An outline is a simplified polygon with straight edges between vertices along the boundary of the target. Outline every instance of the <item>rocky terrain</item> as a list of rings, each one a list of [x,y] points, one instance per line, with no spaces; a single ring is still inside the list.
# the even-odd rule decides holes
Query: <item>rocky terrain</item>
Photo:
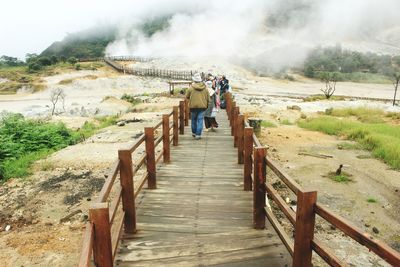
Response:
[[[14,95],[0,95],[1,110],[20,112],[29,117],[49,117],[49,94],[53,88],[62,88],[66,95],[65,107],[58,106],[57,113],[52,119],[65,122],[69,127],[77,128],[95,115],[121,114],[119,120],[136,121],[119,126],[115,125],[103,129],[82,143],[61,150],[35,164],[33,175],[26,179],[12,179],[0,186],[0,243],[2,250],[0,261],[6,266],[75,266],[79,252],[82,233],[89,206],[103,184],[112,161],[116,158],[118,148],[133,142],[142,132],[145,126],[152,125],[180,99],[163,94],[169,88],[166,80],[131,76],[103,71],[78,71],[46,78],[48,89],[37,93],[26,92]],[[397,205],[400,175],[364,151],[342,150],[337,147],[343,140],[322,134],[303,130],[294,125],[283,125],[282,121],[287,120],[293,123],[303,114],[310,116],[327,108],[367,106],[399,112],[400,108],[385,102],[355,99],[354,96],[365,96],[390,99],[393,92],[391,85],[382,85],[346,83],[338,83],[338,94],[350,96],[345,101],[331,101],[303,102],[299,96],[319,93],[320,83],[299,77],[295,81],[277,80],[266,77],[259,77],[239,67],[228,65],[217,66],[210,64],[171,63],[167,59],[137,64],[174,69],[198,69],[215,74],[225,73],[232,83],[236,100],[244,112],[275,122],[279,127],[264,129],[260,138],[269,148],[268,153],[295,179],[303,186],[318,189],[318,200],[369,233],[386,242],[396,249],[400,247],[399,219],[400,215]],[[365,249],[344,238],[340,232],[326,224],[317,227],[317,235],[336,251],[339,257],[344,258],[354,266],[386,266],[383,261],[371,256]],[[339,164],[346,164],[346,170],[354,176],[354,183],[336,184],[323,176],[336,169]],[[125,93],[139,96],[144,103],[134,106],[119,98]],[[329,159],[318,159],[298,154],[303,151],[328,154],[333,157]],[[371,194],[377,199],[378,203],[370,203],[365,200]],[[282,189],[283,194],[293,201],[294,197]],[[295,104],[299,109],[287,109]],[[72,80],[63,85],[62,80]]]

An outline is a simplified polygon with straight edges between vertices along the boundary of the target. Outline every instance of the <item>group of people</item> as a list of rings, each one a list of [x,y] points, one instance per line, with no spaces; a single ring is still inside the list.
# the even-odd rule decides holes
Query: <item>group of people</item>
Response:
[[[216,120],[216,116],[219,109],[225,107],[224,94],[230,90],[229,80],[227,80],[225,76],[215,77],[210,73],[204,81],[199,73],[195,73],[192,78],[193,82],[186,93],[186,97],[189,101],[189,106],[191,114],[191,120],[192,136],[197,140],[201,139],[203,128],[203,121],[207,131],[209,130],[213,131],[218,128],[218,124]]]

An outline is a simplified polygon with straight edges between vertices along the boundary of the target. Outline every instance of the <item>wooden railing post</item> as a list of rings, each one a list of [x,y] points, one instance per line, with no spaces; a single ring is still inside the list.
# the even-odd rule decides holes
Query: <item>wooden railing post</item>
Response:
[[[229,114],[230,120],[230,126],[234,125],[233,124],[233,119],[234,121],[233,115],[234,109],[236,105],[236,102],[231,100],[231,103],[229,112],[230,116]]]
[[[256,147],[254,150],[254,166],[253,170],[254,174],[253,175],[254,179],[253,188],[253,223],[255,229],[265,229],[265,214],[264,209],[266,201],[266,190],[265,186],[266,176],[266,164],[265,160],[266,154],[266,148],[262,147]]]
[[[174,106],[173,109],[173,146],[177,146],[178,144],[178,127],[178,108],[179,108],[178,106]]]
[[[106,266],[108,267],[113,265],[112,245],[111,240],[111,232],[108,203],[93,203],[89,210],[90,219],[94,226],[93,254],[94,260],[95,265],[101,267]]]
[[[179,134],[183,135],[184,133],[184,122],[185,106],[184,101],[180,101],[179,104]]]
[[[238,130],[237,127],[238,129],[238,117],[240,113],[240,108],[237,106],[236,105],[234,112],[234,118],[233,123],[234,121],[233,129],[234,143],[234,147],[237,147],[238,145],[238,138],[237,134]]]
[[[317,191],[305,191],[307,192],[298,191],[297,196],[296,225],[295,223],[295,237],[294,246],[293,265],[291,266],[298,267],[308,267],[312,266],[312,241],[314,236],[315,214],[314,209],[317,199]]]
[[[236,129],[237,133],[237,138],[238,156],[238,164],[243,164],[244,162],[244,121],[244,115],[240,114],[238,117],[237,121],[237,125]]]
[[[170,148],[169,123],[169,116],[168,114],[164,114],[163,117],[163,162],[165,163],[169,163],[170,161]]]
[[[253,144],[253,128],[251,127],[246,127],[244,130],[244,190],[247,191],[251,191],[252,189],[252,179],[251,175],[252,171],[252,164]]]
[[[136,214],[134,192],[134,186],[132,168],[132,156],[130,150],[119,150],[118,155],[120,162],[120,181],[122,189],[122,200],[123,210],[125,211],[124,224],[124,228],[126,233],[136,233]]]
[[[151,189],[156,189],[156,169],[155,156],[154,135],[154,128],[152,127],[145,127],[145,138],[146,158],[147,165],[148,179],[148,188]]]
[[[231,118],[230,122],[231,130],[231,134],[233,137],[234,133],[235,121],[236,117],[235,119],[235,114],[236,102],[234,101],[233,100],[230,113]]]
[[[187,98],[186,97],[184,101],[185,105],[185,126],[188,126],[189,124],[190,115],[189,102]]]
[[[228,116],[228,120],[232,119],[230,118],[231,102],[232,98],[231,100],[231,94],[229,93],[225,93],[225,99],[226,107],[226,111]]]

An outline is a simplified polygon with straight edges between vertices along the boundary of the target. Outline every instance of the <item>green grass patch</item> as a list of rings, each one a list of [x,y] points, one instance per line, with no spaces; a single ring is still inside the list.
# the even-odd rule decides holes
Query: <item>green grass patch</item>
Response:
[[[301,120],[298,123],[300,127],[311,130],[319,131],[331,135],[343,136],[348,139],[356,141],[360,144],[362,148],[371,151],[373,156],[382,160],[393,168],[399,170],[400,168],[400,127],[383,123],[366,123],[344,118],[337,118],[330,116],[320,116],[320,117]]]
[[[343,150],[358,150],[363,149],[362,145],[358,143],[351,143],[347,142],[343,142],[337,145],[337,147],[338,149]]]
[[[333,181],[340,183],[346,183],[351,182],[353,181],[351,177],[352,175],[346,172],[341,171],[343,172],[339,175],[335,175],[337,174],[334,172],[332,172],[328,173],[328,178],[329,178]]]
[[[367,200],[367,202],[372,203],[377,203],[378,202],[375,198],[371,197],[368,197]]]
[[[385,117],[385,112],[381,110],[377,109],[373,109],[364,107],[357,107],[359,108],[355,108],[333,109],[327,109],[325,113],[328,115],[339,117],[354,117],[358,120],[362,122],[371,123],[380,123],[384,122],[383,118]]]
[[[293,123],[287,119],[285,119],[280,122],[282,125],[293,125]]]
[[[261,126],[265,128],[273,128],[278,126],[272,122],[264,120],[262,121],[261,122]]]
[[[328,100],[325,95],[319,94],[315,95],[313,95],[305,97],[303,100],[305,102],[312,102],[317,101]],[[329,98],[329,101],[340,101],[345,100],[345,97],[341,96],[336,96],[334,95]]]
[[[126,94],[126,93],[121,96],[121,99],[126,101],[132,104],[133,105],[137,105],[143,102],[142,101],[140,98],[139,98],[132,95]]]
[[[94,134],[99,129],[115,124],[117,116],[100,117],[96,118],[94,122],[87,122],[77,131],[70,130],[62,123],[51,123],[39,120],[35,120],[25,119],[21,114],[15,114],[10,113],[6,114],[1,114],[0,123],[0,181],[4,181],[12,177],[23,177],[31,174],[30,167],[34,161],[44,158],[55,151],[77,143]],[[42,169],[47,169],[45,165]]]

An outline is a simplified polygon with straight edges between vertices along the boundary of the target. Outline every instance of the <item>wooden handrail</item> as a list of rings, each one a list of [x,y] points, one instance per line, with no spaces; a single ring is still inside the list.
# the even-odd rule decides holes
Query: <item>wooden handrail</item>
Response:
[[[278,206],[279,208],[285,215],[291,223],[293,225],[295,225],[296,217],[296,213],[292,210],[289,207],[278,193],[272,186],[271,184],[267,184],[266,187],[267,192],[269,195],[275,202]]]
[[[94,235],[94,227],[92,223],[89,221],[86,225],[85,230],[83,234],[82,243],[83,244],[78,265],[80,267],[85,267],[90,266],[90,262],[91,260]]]
[[[262,145],[256,135],[253,133],[253,137],[254,145],[257,147],[261,147]]]
[[[111,190],[112,186],[113,185],[118,174],[120,164],[120,160],[118,159],[113,163],[108,175],[107,179],[104,184],[99,194],[98,198],[98,202],[105,202],[107,199]]]
[[[115,186],[117,187],[116,192],[117,190],[116,197],[111,201],[110,206],[110,224],[114,224],[113,223],[117,210],[122,198],[122,187],[119,185]]]
[[[336,227],[342,231],[347,235],[362,245],[366,246],[370,250],[394,266],[400,266],[400,253],[396,251],[384,243],[378,240],[364,232],[360,229],[353,225],[342,217],[333,213],[329,209],[318,204],[316,204],[315,209],[316,214],[317,214]]]
[[[114,262],[115,258],[117,252],[119,241],[123,227],[125,213],[126,212],[122,211],[121,217],[117,223],[116,229],[116,233],[113,232],[111,235],[112,241],[112,248],[113,260]]]
[[[342,261],[335,256],[332,252],[332,251],[322,244],[321,241],[314,237],[311,244],[313,250],[327,263],[331,266],[336,267],[346,267],[349,265],[348,264]]]
[[[266,216],[275,230],[290,254],[293,256],[294,250],[294,246],[293,242],[286,233],[283,228],[280,224],[276,218],[273,214],[272,211],[267,208],[264,208]]]
[[[343,232],[352,239],[363,245],[389,263],[395,266],[400,266],[400,253],[390,247],[382,242],[363,232],[341,217],[335,214],[328,209],[316,203],[316,192],[305,192],[298,183],[293,180],[279,165],[266,155],[265,160],[266,166],[298,197],[296,212],[292,211],[279,194],[269,183],[264,185],[269,197],[276,203],[278,207],[295,227],[297,232],[295,236],[297,239],[294,246],[273,214],[269,209],[265,209],[266,216],[277,232],[279,236],[291,255],[294,256],[293,266],[311,266],[311,253],[313,249],[326,262],[332,266],[347,266],[347,264],[336,257],[332,251],[321,243],[317,238],[313,237],[314,229],[314,222],[315,214],[317,214]],[[258,184],[253,190],[260,191],[259,177],[262,177],[262,167],[257,165],[260,161],[256,155],[252,156],[250,152],[257,151],[262,145],[256,135],[253,132],[250,139],[249,134],[251,129],[246,121],[238,123],[239,117],[241,121],[241,116],[231,94],[227,92],[226,96],[227,104],[227,112],[231,128],[231,133],[235,139],[234,145],[238,144],[238,163],[241,155],[244,156],[244,190],[251,190],[249,183],[253,182]],[[262,200],[255,200],[261,196],[254,192],[254,207],[259,207]],[[244,150],[242,155],[241,148],[240,139],[242,129],[243,130]],[[255,217],[254,222],[259,221],[256,215],[258,209],[254,209],[253,213]],[[260,224],[255,223],[255,227],[258,229]],[[299,195],[304,199],[299,201]],[[298,222],[297,218],[299,215],[301,219]],[[253,175],[250,173],[253,167]],[[303,207],[305,202],[307,208]],[[255,162],[254,166],[250,162]]]
[[[155,188],[155,166],[165,154],[164,148],[155,159],[155,147],[160,144],[163,140],[168,144],[175,140],[177,146],[178,134],[178,108],[175,106],[173,111],[163,116],[165,118],[154,126],[145,128],[145,133],[138,138],[135,143],[126,149],[118,151],[119,157],[112,165],[107,178],[100,192],[96,202],[92,204],[93,208],[90,211],[91,217],[94,221],[87,224],[83,237],[82,249],[78,266],[90,266],[90,262],[93,250],[95,250],[94,257],[95,262],[101,266],[112,266],[123,226],[125,221],[125,233],[132,233],[136,232],[136,223],[135,200],[145,183],[151,176],[149,188]],[[132,162],[132,154],[145,142],[145,153],[135,160],[134,165]],[[147,169],[139,179],[134,187],[133,178],[146,162]],[[95,238],[96,234],[95,229],[102,231],[97,233],[101,238],[108,238],[105,244],[94,243],[100,238]],[[159,127],[163,125],[162,133],[158,138],[154,139],[154,129]],[[116,193],[110,201],[110,207],[108,201],[112,188],[116,184]],[[121,201],[123,205],[122,213],[116,217]],[[114,183],[119,172],[120,176],[121,185]],[[167,119],[172,116],[175,117],[171,125]],[[97,223],[100,223],[99,229],[95,228]],[[170,131],[173,130],[172,138],[170,139]],[[111,225],[114,231],[111,233]],[[114,220],[118,217],[118,221]]]
[[[137,140],[135,144],[132,145],[129,149],[132,154],[145,140],[145,136],[143,133]]]
[[[287,185],[289,189],[291,189],[297,196],[297,194],[300,190],[301,187],[291,178],[290,178],[288,174],[282,170],[282,168],[277,165],[271,158],[267,156],[266,159],[267,166]]]

